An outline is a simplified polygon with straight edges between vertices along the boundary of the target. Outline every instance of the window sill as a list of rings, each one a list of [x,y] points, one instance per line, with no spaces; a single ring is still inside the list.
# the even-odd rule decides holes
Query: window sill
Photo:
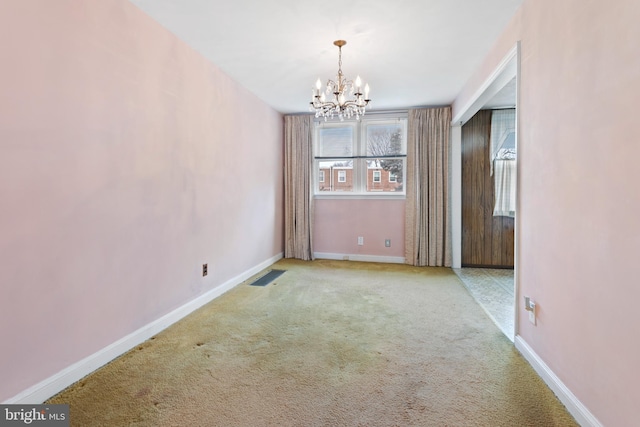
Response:
[[[330,194],[314,194],[313,197],[318,200],[329,199],[337,200],[338,199],[345,199],[349,200],[358,199],[401,200],[406,200],[406,194],[404,193],[361,193],[352,193],[344,194],[332,193]]]

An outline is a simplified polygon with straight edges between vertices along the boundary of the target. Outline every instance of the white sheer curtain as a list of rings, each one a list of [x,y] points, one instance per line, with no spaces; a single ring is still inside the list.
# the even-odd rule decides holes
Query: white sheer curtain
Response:
[[[495,204],[493,214],[495,216],[502,216],[515,217],[516,195],[516,160],[495,159],[494,164]]]
[[[289,115],[284,117],[285,135],[285,168],[284,173],[285,183],[284,187],[285,203],[285,257],[306,260],[313,260],[313,243],[312,230],[313,226],[312,185],[312,129],[313,118],[309,115]]]
[[[491,173],[494,177],[494,184],[495,202],[493,216],[502,216],[515,217],[516,193],[516,168],[517,170],[515,139],[516,113],[516,109],[505,109],[503,110],[493,110],[491,117],[491,133],[490,137]]]
[[[408,264],[419,266],[451,266],[451,224],[450,201],[450,147],[451,107],[410,110],[408,120],[407,175],[407,189],[405,236],[405,257]]]
[[[491,175],[493,175],[494,169],[494,162],[500,154],[500,150],[511,150],[512,147],[505,145],[515,133],[516,115],[516,109],[502,109],[500,110],[492,110],[491,117],[490,144]],[[515,147],[513,147],[513,153],[515,156]]]

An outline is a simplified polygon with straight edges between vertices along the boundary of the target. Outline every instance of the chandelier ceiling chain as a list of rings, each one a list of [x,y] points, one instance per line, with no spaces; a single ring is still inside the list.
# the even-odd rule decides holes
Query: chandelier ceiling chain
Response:
[[[343,40],[336,40],[333,44],[339,48],[338,72],[336,77],[336,81],[330,80],[327,81],[326,89],[322,91],[322,84],[320,79],[317,80],[315,89],[312,92],[312,100],[310,103],[310,111],[315,112],[315,118],[323,117],[326,120],[337,116],[341,121],[347,118],[355,117],[357,119],[364,115],[367,107],[370,101],[369,94],[370,89],[367,83],[364,88],[364,95],[362,92],[362,82],[359,75],[357,77],[355,83],[351,80],[345,79],[342,70],[342,48],[347,42]],[[325,93],[333,95],[331,100],[326,99]]]

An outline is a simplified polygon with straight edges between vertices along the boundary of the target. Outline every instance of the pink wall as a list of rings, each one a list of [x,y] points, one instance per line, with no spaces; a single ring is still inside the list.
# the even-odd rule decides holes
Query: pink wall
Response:
[[[537,327],[529,323],[522,301],[518,302],[520,335],[604,426],[636,425],[640,394],[638,388],[640,352],[638,310],[640,291],[636,266],[640,252],[640,193],[637,188],[640,178],[640,144],[637,140],[638,100],[640,93],[640,25],[640,3],[636,0],[618,0],[614,2],[573,0],[525,0],[519,12],[454,104],[455,116],[517,40],[521,39],[521,76],[519,160],[519,228],[518,265],[520,295],[530,295],[538,304],[539,314]]]
[[[315,226],[314,231],[314,252],[334,254],[340,254],[394,257],[404,257],[404,234],[405,200],[355,199],[319,199],[314,201]],[[363,236],[365,245],[358,246],[358,236]],[[384,247],[385,239],[391,239],[391,247]]]
[[[125,0],[0,1],[0,43],[2,78],[0,85],[0,274],[0,402],[5,400],[121,338],[222,283],[282,252],[282,117]],[[201,263],[209,263],[209,276],[201,278]]]

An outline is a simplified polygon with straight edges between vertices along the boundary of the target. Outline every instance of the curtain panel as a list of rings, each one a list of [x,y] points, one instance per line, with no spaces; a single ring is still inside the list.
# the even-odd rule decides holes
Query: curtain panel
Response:
[[[312,187],[312,179],[311,166],[313,161],[312,156],[312,128],[313,118],[309,115],[288,115],[284,117],[285,157],[284,183],[285,209],[284,217],[285,223],[285,257],[306,260],[313,260],[313,241],[312,237],[313,219],[313,211],[311,191]]]
[[[417,266],[452,266],[450,194],[450,151],[451,107],[435,108],[410,110],[408,118],[406,212],[405,235],[405,255],[406,263]]]
[[[516,160],[509,159],[505,160],[497,159],[493,161],[494,167],[494,181],[495,203],[493,216],[500,216],[515,217],[516,197],[516,184],[517,176],[516,172],[517,166]]]
[[[490,151],[491,149],[491,173],[494,177],[495,203],[493,214],[495,216],[502,216],[515,217],[516,183],[516,158],[517,156],[515,144],[516,109],[504,109],[502,110],[493,110],[491,117]]]

